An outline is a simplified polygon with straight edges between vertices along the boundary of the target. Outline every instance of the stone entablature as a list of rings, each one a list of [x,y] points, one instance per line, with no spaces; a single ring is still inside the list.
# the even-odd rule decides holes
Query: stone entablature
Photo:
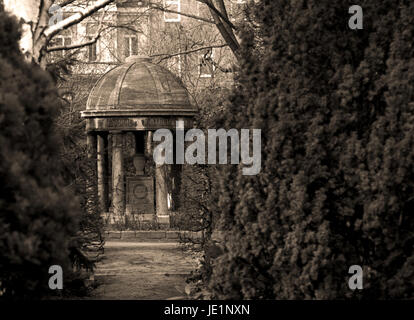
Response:
[[[84,117],[91,117],[86,120],[86,131],[103,131],[118,130],[123,131],[156,130],[161,128],[170,129],[175,129],[176,125],[177,117],[112,117],[106,113],[106,117],[94,117],[87,113],[83,113]],[[193,127],[193,119],[183,119],[185,128],[189,128]]]

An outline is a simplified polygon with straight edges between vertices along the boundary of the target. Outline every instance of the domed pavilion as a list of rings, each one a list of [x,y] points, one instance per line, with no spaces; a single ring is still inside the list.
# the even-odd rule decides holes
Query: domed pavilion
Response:
[[[97,166],[97,190],[101,212],[109,217],[111,222],[124,221],[131,216],[142,221],[154,221],[169,225],[170,215],[173,205],[173,194],[175,179],[173,165],[156,165],[152,158],[153,149],[152,132],[158,129],[169,129],[174,132],[177,121],[183,121],[187,128],[193,125],[192,119],[199,112],[190,102],[187,90],[179,79],[167,69],[152,63],[150,58],[146,57],[133,56],[128,58],[125,64],[115,67],[101,77],[90,92],[85,111],[80,112],[86,122],[88,153],[91,158],[96,156]]]

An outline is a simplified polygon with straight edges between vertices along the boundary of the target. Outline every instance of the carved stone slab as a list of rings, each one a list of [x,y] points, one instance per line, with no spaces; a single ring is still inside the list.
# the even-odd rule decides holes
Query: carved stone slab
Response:
[[[141,176],[136,176],[134,177],[126,177],[126,203],[130,212],[136,214],[152,214],[155,212],[154,205],[154,182],[153,177]]]

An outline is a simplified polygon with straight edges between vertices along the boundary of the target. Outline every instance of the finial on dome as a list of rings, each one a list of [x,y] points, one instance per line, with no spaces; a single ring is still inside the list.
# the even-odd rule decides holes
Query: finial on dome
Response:
[[[151,62],[152,59],[148,56],[144,55],[132,55],[126,58],[126,63],[135,62]]]

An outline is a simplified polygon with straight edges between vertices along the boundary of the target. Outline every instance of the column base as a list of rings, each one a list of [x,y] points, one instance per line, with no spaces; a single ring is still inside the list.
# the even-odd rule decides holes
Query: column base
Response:
[[[157,222],[160,224],[168,226],[170,225],[170,216],[168,215],[159,215],[155,216],[157,217]]]

